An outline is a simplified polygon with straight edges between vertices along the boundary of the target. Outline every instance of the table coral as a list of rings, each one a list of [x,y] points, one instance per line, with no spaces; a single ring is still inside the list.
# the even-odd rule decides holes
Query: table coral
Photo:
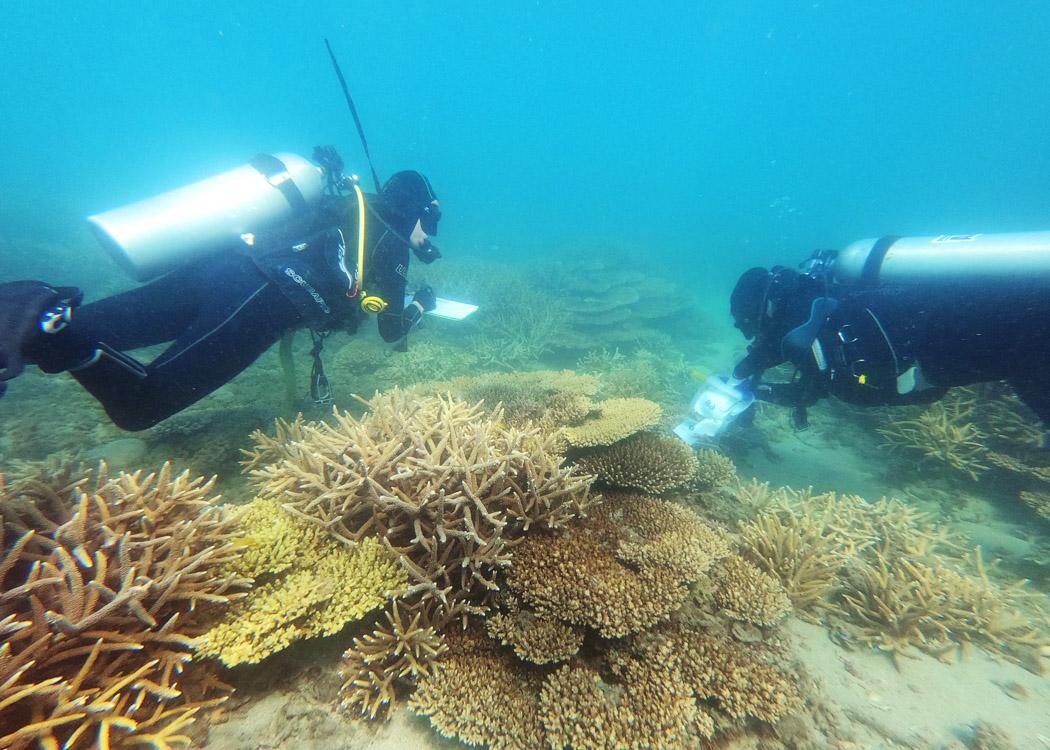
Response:
[[[715,450],[706,448],[696,452],[697,467],[691,480],[691,486],[701,491],[708,492],[714,491],[730,484],[736,479],[737,471],[732,460]]]
[[[670,502],[635,496],[628,496],[602,504],[586,524],[557,535],[536,535],[526,538],[515,551],[513,564],[507,573],[507,585],[541,615],[593,628],[606,637],[620,637],[646,628],[666,618],[683,603],[690,585],[720,556],[729,553],[725,538],[689,511]]]
[[[765,627],[773,626],[783,619],[792,609],[792,602],[778,579],[737,555],[732,555],[721,560],[714,576],[716,583],[714,599],[721,609],[734,618]]]
[[[642,431],[612,445],[577,456],[573,461],[585,472],[596,475],[599,481],[615,487],[639,490],[654,495],[662,494],[685,484],[694,478],[699,464],[691,448],[676,438]]]
[[[433,726],[444,736],[456,738],[469,745],[486,745],[492,750],[532,750],[546,746],[540,717],[539,690],[540,680],[536,674],[521,670],[513,658],[499,651],[495,643],[472,631],[448,634],[449,650],[432,673],[422,676],[408,705],[419,714],[428,716]]]
[[[540,694],[540,709],[548,747],[557,750],[627,750],[635,748],[649,748],[653,750],[675,750],[687,746],[691,729],[698,721],[698,709],[691,690],[680,674],[672,647],[664,645],[658,653],[652,653],[643,658],[623,655],[616,660],[617,673],[605,676],[587,666],[562,666],[545,679]],[[700,719],[704,728],[713,729],[713,725]]]
[[[633,434],[647,429],[657,424],[662,416],[662,410],[659,405],[646,399],[636,398],[614,398],[598,402],[598,413],[579,424],[566,427],[563,432],[570,446],[577,448],[585,448],[611,445]]]
[[[500,612],[489,615],[485,621],[486,631],[490,637],[498,641],[503,645],[512,647],[519,659],[535,664],[543,664],[563,662],[577,653],[583,641],[584,635],[582,629],[553,619],[540,618],[528,610],[506,613]]]

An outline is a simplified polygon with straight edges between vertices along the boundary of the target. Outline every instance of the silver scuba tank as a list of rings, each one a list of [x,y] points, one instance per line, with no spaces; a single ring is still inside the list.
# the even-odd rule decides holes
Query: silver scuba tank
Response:
[[[1007,281],[1050,281],[1050,232],[1025,232],[1021,233],[944,235],[916,237],[889,237],[866,239],[852,243],[836,255],[833,264],[834,280],[846,284],[866,286],[950,283],[968,283],[994,284]]]
[[[291,232],[307,226],[323,192],[324,181],[321,169],[303,157],[288,153],[259,154],[250,163],[208,178],[132,204],[91,216],[87,219],[99,240],[124,270],[137,280],[144,281],[164,273],[181,264],[215,251],[253,245],[269,236]]]

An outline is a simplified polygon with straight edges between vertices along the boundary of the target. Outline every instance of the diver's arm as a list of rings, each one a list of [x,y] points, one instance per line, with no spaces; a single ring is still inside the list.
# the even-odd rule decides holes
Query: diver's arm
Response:
[[[747,355],[735,366],[732,372],[732,377],[742,381],[757,381],[766,370],[781,364],[784,360],[778,344],[764,337],[759,337],[749,346]]]

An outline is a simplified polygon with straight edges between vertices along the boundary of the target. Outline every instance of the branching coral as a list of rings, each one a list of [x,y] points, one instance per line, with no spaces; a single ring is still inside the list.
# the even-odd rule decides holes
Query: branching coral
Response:
[[[860,640],[890,654],[896,662],[916,648],[947,657],[971,643],[1008,657],[1039,673],[1045,670],[1044,655],[1050,648],[1050,635],[1038,627],[1022,609],[1023,589],[1019,586],[1004,588],[993,585],[987,576],[978,550],[973,563],[978,575],[967,575],[937,562],[930,563],[903,558],[889,559],[880,551],[873,562],[854,566],[850,572],[851,585],[842,594],[840,608],[843,615],[851,621]]]
[[[247,597],[229,608],[204,636],[198,648],[199,655],[218,658],[228,666],[258,661],[302,638],[334,634],[352,621],[381,606],[388,598],[400,594],[407,586],[407,576],[389,553],[375,539],[365,539],[350,548],[333,540],[315,526],[294,518],[272,501],[257,500],[250,504],[239,520],[240,533],[236,542],[242,553],[227,566],[233,573],[256,577],[256,585]]]
[[[531,428],[521,429],[503,426],[498,414],[486,417],[480,408],[441,396],[412,400],[395,390],[370,402],[371,412],[359,420],[347,414],[335,414],[335,423],[304,425],[301,440],[283,445],[284,458],[254,472],[263,496],[280,501],[285,509],[346,543],[377,536],[396,555],[411,579],[407,595],[439,603],[445,613],[457,612],[460,604],[495,591],[494,575],[510,563],[510,545],[529,527],[559,528],[594,502],[589,493],[590,477],[561,466],[555,436]]]
[[[395,697],[395,682],[407,678],[417,681],[422,677],[434,675],[437,665],[437,659],[447,651],[447,645],[430,618],[426,608],[410,613],[396,602],[386,613],[386,624],[375,629],[371,635],[355,638],[353,646],[345,652],[342,672],[345,679],[341,689],[341,708],[371,719],[382,716]]]
[[[642,431],[607,447],[591,451],[575,458],[575,463],[585,472],[596,475],[599,481],[614,487],[639,490],[654,495],[659,495],[685,484],[694,478],[699,464],[691,448],[676,438]]]
[[[794,607],[799,613],[812,619],[827,603],[828,597],[837,584],[839,571],[843,558],[839,544],[829,535],[825,534],[822,525],[800,514],[763,514],[747,524],[741,530],[745,554],[765,572],[776,577],[784,587]]]
[[[235,552],[230,540],[232,522],[209,496],[214,483],[173,473],[167,463],[158,474],[136,473],[107,478],[104,466],[92,483],[78,481],[66,488],[74,501],[63,509],[60,497],[1,495],[0,508],[5,518],[4,555],[0,563],[0,635],[0,725],[5,729],[0,746],[18,749],[35,743],[45,747],[83,748],[97,746],[148,744],[163,747],[190,742],[180,731],[207,702],[195,702],[185,668],[201,625],[199,611],[231,602],[248,582],[220,571]],[[17,535],[11,531],[21,525],[30,527]],[[40,512],[26,513],[27,503]]]
[[[577,448],[584,448],[611,445],[637,432],[650,428],[658,423],[662,414],[661,408],[653,402],[638,398],[618,398],[599,401],[597,414],[588,418],[578,425],[567,426],[563,431],[570,446]]]
[[[888,440],[885,444],[890,450],[903,450],[920,458],[923,463],[931,461],[943,464],[976,480],[987,467],[983,461],[986,448],[982,441],[984,435],[971,420],[968,410],[938,402],[924,410],[917,418],[891,421],[878,431]]]

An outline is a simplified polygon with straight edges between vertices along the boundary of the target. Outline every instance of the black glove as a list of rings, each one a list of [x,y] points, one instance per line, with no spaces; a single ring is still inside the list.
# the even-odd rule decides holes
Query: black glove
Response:
[[[412,302],[420,304],[424,311],[430,311],[436,309],[436,297],[431,287],[425,286],[417,290],[413,296]]]
[[[422,248],[412,248],[415,254],[424,264],[429,264],[442,257],[442,254],[436,245],[435,245],[427,239]]]
[[[4,382],[20,375],[25,368],[24,355],[38,335],[56,333],[68,323],[72,309],[82,301],[83,294],[76,287],[52,287],[42,282],[27,280],[0,284],[0,396],[6,389]]]

